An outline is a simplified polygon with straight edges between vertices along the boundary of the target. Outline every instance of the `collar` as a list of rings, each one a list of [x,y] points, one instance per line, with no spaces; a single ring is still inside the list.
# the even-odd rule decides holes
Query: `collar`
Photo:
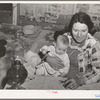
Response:
[[[88,43],[87,41],[90,39],[94,39],[94,38],[89,32],[87,36],[87,37],[83,46],[81,47],[79,47],[80,43],[78,46],[74,46],[71,44],[72,40],[72,37],[70,35],[68,36],[69,40],[69,47],[72,49],[76,49],[81,52],[81,50],[82,52],[84,48],[85,49],[87,47]]]

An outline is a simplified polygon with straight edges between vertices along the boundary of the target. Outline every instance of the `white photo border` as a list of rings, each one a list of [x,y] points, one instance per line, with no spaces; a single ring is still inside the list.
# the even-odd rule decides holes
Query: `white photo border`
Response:
[[[85,91],[81,90],[0,90],[0,99],[100,99],[100,91],[98,90],[83,90]],[[29,4],[29,3],[33,4],[31,3],[42,4],[50,4],[54,3],[63,4],[83,4],[81,3],[88,4],[100,4],[100,1],[84,1],[86,2],[82,1],[0,1],[0,3],[24,3]]]

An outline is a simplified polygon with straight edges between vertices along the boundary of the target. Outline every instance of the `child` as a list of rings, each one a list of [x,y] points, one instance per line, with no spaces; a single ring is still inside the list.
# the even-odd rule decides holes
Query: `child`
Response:
[[[19,57],[18,55],[12,64],[11,66],[12,67],[7,70],[6,79],[7,77],[7,83],[12,86],[8,89],[18,89],[22,88],[21,85],[21,83],[22,85],[27,77],[27,73],[28,75],[27,71],[23,65],[20,58]]]
[[[45,46],[40,49],[40,50],[43,54],[47,54],[45,53],[50,52],[48,53],[50,56],[54,56],[55,58],[55,56],[61,59],[63,64],[64,64],[65,67],[61,69],[57,69],[57,71],[52,68],[47,62],[45,62],[35,67],[37,68],[36,71],[36,75],[52,76],[56,77],[61,76],[62,76],[66,75],[69,71],[70,63],[69,58],[66,52],[67,52],[67,49],[69,44],[69,40],[67,36],[63,35],[58,35],[56,41],[55,39],[54,45],[48,46],[49,47]]]

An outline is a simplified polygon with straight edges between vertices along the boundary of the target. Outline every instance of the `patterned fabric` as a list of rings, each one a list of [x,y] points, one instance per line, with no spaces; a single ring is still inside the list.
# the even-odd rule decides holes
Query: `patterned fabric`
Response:
[[[73,49],[77,49],[79,52],[77,59],[78,63],[78,67],[80,72],[83,76],[83,78],[85,82],[85,84],[88,84],[96,82],[100,80],[100,45],[99,41],[98,41],[93,37],[89,34],[88,35],[88,36],[86,40],[85,45],[83,47],[73,46],[72,46],[70,42],[70,47]],[[72,39],[70,38],[69,38],[70,40]]]

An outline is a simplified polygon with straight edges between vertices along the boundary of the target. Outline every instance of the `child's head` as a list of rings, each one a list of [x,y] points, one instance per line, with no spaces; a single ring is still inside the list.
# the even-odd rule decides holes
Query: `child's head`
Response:
[[[13,66],[15,69],[20,69],[22,65],[20,60],[15,60]]]
[[[11,59],[13,60],[17,58],[17,55],[22,62],[24,61],[25,48],[24,50],[24,48],[20,43],[16,42],[15,42],[12,48],[11,53]]]
[[[63,35],[59,35],[57,38],[57,39],[54,44],[55,50],[56,53],[60,55],[64,54],[67,50],[69,44],[69,40],[67,36]]]

